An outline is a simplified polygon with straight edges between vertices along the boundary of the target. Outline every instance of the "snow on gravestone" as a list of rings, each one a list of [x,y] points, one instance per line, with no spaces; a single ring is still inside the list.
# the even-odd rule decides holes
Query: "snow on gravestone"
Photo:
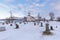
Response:
[[[7,30],[4,28],[6,27],[0,27],[0,32],[3,31]]]

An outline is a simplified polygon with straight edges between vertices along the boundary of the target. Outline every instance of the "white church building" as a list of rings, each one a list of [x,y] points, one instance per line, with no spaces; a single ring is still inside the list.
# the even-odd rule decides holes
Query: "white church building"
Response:
[[[31,13],[28,13],[27,20],[29,22],[35,21],[35,18],[34,17],[29,14]]]

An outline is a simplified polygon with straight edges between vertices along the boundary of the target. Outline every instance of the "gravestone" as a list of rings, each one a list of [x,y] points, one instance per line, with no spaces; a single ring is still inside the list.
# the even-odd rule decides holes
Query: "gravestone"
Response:
[[[25,21],[24,24],[26,24]]]
[[[34,27],[36,25],[35,21],[34,23]]]
[[[3,26],[5,23],[2,23]]]
[[[53,26],[51,26],[50,29],[53,30]]]
[[[46,28],[44,32],[42,33],[45,35],[51,35],[53,33],[50,32],[49,25],[50,24],[46,23]]]
[[[58,28],[58,26],[55,27]]]
[[[19,27],[18,23],[17,25],[16,23],[16,28],[14,29],[18,29]]]
[[[12,26],[12,24],[9,25]]]
[[[46,31],[50,31],[49,28],[49,24],[47,22],[46,24]]]
[[[0,32],[7,30],[5,28],[5,27],[0,27]]]
[[[43,23],[41,21],[41,27],[43,27]]]

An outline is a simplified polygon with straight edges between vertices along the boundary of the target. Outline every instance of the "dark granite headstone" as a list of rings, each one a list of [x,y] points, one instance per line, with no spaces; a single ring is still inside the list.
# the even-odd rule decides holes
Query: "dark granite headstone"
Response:
[[[41,21],[41,27],[43,27],[43,23]]]
[[[53,27],[51,25],[50,29],[53,30]]]
[[[19,27],[18,23],[17,25],[16,23],[16,29],[20,28]]]
[[[9,25],[12,26],[12,24]]]
[[[36,25],[35,21],[34,24],[35,25]]]

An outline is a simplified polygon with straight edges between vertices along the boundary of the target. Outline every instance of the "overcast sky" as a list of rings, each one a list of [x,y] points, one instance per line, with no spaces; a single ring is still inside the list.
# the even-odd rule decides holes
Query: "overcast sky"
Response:
[[[39,12],[42,17],[47,17],[48,18],[49,17],[49,13],[52,12],[56,15],[54,16],[60,16],[60,0],[0,0],[0,18],[5,18],[10,16],[10,10],[11,10],[14,16],[21,17],[26,16],[28,12],[32,12],[31,13],[32,16],[37,16]]]

